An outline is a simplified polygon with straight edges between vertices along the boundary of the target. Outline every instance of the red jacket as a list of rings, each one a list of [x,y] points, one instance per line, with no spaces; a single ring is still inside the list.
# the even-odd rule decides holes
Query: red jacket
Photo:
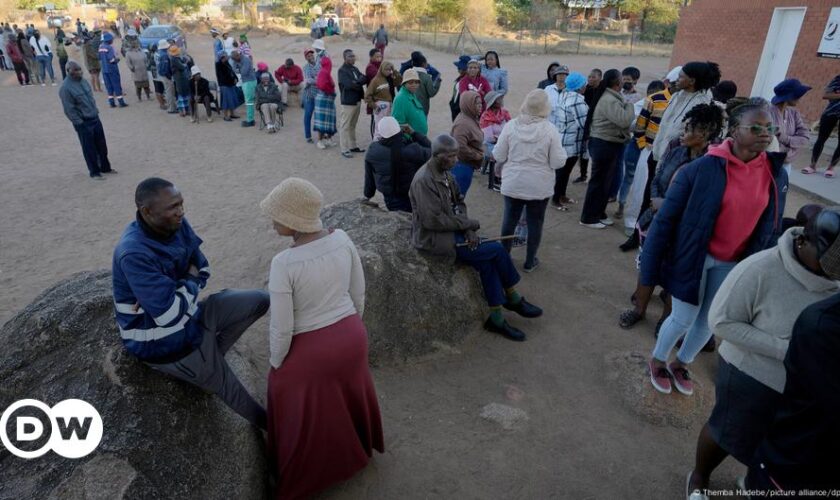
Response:
[[[24,61],[23,57],[17,45],[16,41],[7,42],[6,47],[6,53],[12,61],[14,63],[23,63]]]
[[[286,81],[291,86],[295,86],[301,84],[304,78],[302,70],[298,65],[294,65],[290,68],[282,64],[274,73],[276,81],[279,83]]]

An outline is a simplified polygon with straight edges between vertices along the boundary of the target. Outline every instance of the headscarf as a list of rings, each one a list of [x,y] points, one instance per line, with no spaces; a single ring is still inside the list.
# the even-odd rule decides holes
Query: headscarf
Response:
[[[389,92],[393,101],[395,97],[396,89],[395,83],[394,74],[396,70],[393,63],[387,61],[383,61],[380,65],[378,72],[380,76],[388,82],[389,88]],[[390,76],[386,76],[385,71],[390,67],[392,71]]]
[[[321,63],[321,69],[317,76],[316,85],[318,89],[327,94],[335,94],[335,86],[334,81],[331,75],[332,65],[331,59],[327,56],[323,56],[320,61]]]
[[[479,123],[480,128],[484,129],[485,128],[495,124],[503,125],[512,119],[510,113],[504,107],[500,107],[497,109],[490,107],[485,110],[481,115]]]
[[[268,70],[268,66],[265,62],[261,61],[257,63],[257,70],[263,72],[267,72]]]

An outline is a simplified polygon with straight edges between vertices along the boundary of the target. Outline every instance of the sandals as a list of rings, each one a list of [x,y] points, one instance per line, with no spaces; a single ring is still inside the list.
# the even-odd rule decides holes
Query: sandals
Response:
[[[834,174],[833,168],[828,168],[824,173],[824,177],[829,178],[834,178],[835,176],[835,172]]]
[[[812,167],[808,166],[801,169],[801,173],[804,174],[808,175],[816,173],[816,170]]]
[[[632,309],[627,309],[620,314],[619,326],[624,329],[628,329],[632,328],[635,324],[644,319],[644,317]]]

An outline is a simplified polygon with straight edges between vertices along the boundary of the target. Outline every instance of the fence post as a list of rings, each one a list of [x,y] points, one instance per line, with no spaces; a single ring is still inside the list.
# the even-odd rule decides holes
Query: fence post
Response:
[[[434,30],[433,43],[433,47],[436,51],[437,49],[437,44],[436,46],[438,27],[438,21],[439,20],[435,19]]]
[[[634,40],[635,28],[631,28],[630,50],[630,56],[634,55],[633,54],[633,46]]]
[[[547,53],[547,41],[548,31],[547,28],[544,34],[544,53],[548,54]]]
[[[580,51],[582,39],[582,35],[583,19],[579,24],[579,30],[578,43],[577,47],[576,54],[580,54]]]

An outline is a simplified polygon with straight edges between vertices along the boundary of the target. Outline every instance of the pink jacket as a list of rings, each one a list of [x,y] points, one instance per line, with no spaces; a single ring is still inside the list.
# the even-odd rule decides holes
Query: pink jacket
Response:
[[[777,106],[773,105],[771,108],[771,113],[773,121],[779,128],[776,136],[779,143],[779,152],[787,152],[787,158],[784,163],[792,163],[800,150],[808,145],[810,140],[809,135],[809,130],[804,121],[799,111],[795,107],[786,106],[784,110],[784,117]]]

